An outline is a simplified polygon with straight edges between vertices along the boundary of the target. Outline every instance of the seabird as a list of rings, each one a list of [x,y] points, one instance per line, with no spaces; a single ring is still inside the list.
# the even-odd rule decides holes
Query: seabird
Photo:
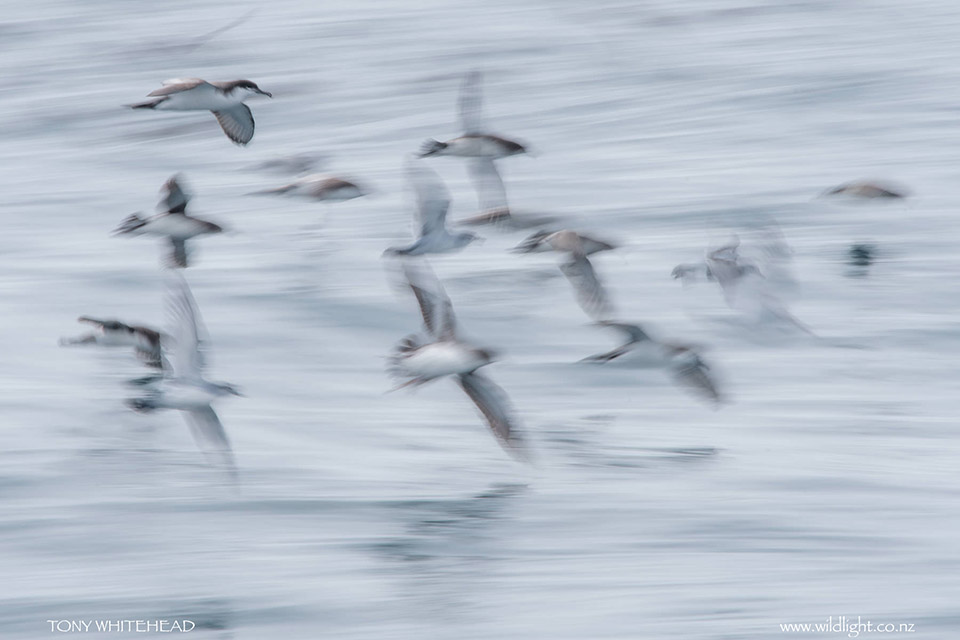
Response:
[[[455,317],[450,299],[428,265],[416,267],[405,260],[403,268],[407,281],[418,303],[428,339],[415,334],[404,338],[391,354],[389,372],[399,380],[405,380],[396,389],[422,385],[442,377],[453,376],[458,384],[476,405],[486,420],[493,433],[506,451],[520,458],[526,458],[525,445],[512,414],[508,398],[502,389],[478,370],[494,361],[495,355],[491,350],[474,346],[458,338]]]
[[[162,211],[154,216],[144,218],[137,214],[133,214],[124,219],[114,231],[114,235],[154,235],[168,238],[172,249],[168,262],[173,266],[184,268],[188,266],[186,243],[188,239],[202,235],[219,233],[223,231],[222,227],[211,222],[187,215],[186,210],[190,197],[180,185],[181,178],[176,175],[167,180],[162,189],[163,196],[158,207]]]
[[[705,263],[710,279],[715,280],[721,288],[728,303],[732,305],[735,300],[737,287],[743,278],[753,275],[763,277],[762,272],[753,262],[742,257],[739,253],[740,239],[735,235],[728,243],[707,253]]]
[[[255,124],[252,112],[243,102],[254,95],[264,95],[272,98],[271,93],[262,90],[251,80],[239,80],[220,82],[210,82],[197,78],[178,78],[165,81],[162,87],[148,94],[149,100],[130,105],[134,109],[143,109],[185,111],[203,110],[212,112],[226,135],[236,144],[245,145],[250,142],[254,134]]]
[[[158,384],[148,388],[146,395],[128,400],[127,404],[136,411],[147,412],[162,409],[174,409],[182,412],[199,447],[211,459],[223,465],[234,475],[236,469],[232,451],[223,427],[211,404],[220,397],[241,394],[231,384],[210,382],[204,378],[205,357],[202,352],[201,323],[196,303],[184,278],[179,273],[173,272],[169,274],[165,301],[172,326],[170,343],[167,347],[171,366],[166,368],[165,374]]]
[[[529,152],[523,144],[488,133],[485,128],[483,112],[482,75],[478,70],[468,73],[462,85],[459,100],[459,118],[464,135],[444,142],[431,139],[422,144],[421,157],[449,155],[467,158],[469,172],[477,193],[481,213],[465,220],[461,224],[481,224],[502,222],[510,216],[505,187],[495,163],[496,159]]]
[[[63,338],[59,341],[61,346],[81,345],[94,344],[106,347],[132,347],[138,358],[148,366],[156,368],[162,368],[163,362],[161,351],[161,335],[158,331],[144,326],[127,324],[115,319],[99,319],[87,316],[80,316],[77,321],[95,326],[95,331],[73,338]]]
[[[788,323],[811,335],[816,335],[790,312],[785,302],[781,299],[782,289],[792,285],[792,279],[784,265],[790,258],[792,252],[777,227],[768,227],[761,230],[763,242],[755,247],[753,253],[762,259],[762,265],[740,254],[740,238],[736,234],[724,245],[708,251],[702,264],[679,264],[673,271],[673,277],[687,282],[694,273],[704,272],[709,280],[717,282],[729,307],[743,312],[754,313],[757,319],[771,319]]]
[[[853,181],[833,188],[824,193],[825,196],[834,196],[838,195],[849,196],[865,199],[899,199],[904,198],[908,195],[906,191],[893,186],[871,181]]]
[[[339,202],[361,197],[367,193],[356,184],[347,180],[322,174],[311,174],[297,179],[286,185],[277,188],[254,192],[250,195],[297,195],[323,202]]]
[[[650,337],[643,328],[638,325],[611,321],[600,321],[597,325],[613,328],[623,333],[627,341],[610,351],[585,358],[583,362],[605,363],[630,353],[641,351],[653,364],[667,368],[676,382],[716,404],[721,402],[722,398],[710,373],[710,367],[704,362],[696,348],[691,345],[657,341]]]
[[[396,247],[387,249],[385,255],[401,255],[412,256],[433,253],[445,253],[457,251],[480,238],[476,234],[465,232],[451,234],[446,225],[446,219],[450,203],[450,194],[437,174],[422,163],[409,159],[405,166],[405,173],[415,192],[417,201],[417,220],[420,224],[419,236],[414,243],[407,247]]]
[[[604,288],[587,256],[603,251],[615,249],[615,245],[582,235],[570,230],[563,230],[555,232],[541,231],[528,237],[513,250],[517,253],[536,253],[552,251],[568,254],[568,260],[560,265],[561,270],[573,287],[579,304],[586,314],[598,320],[604,320],[612,311],[612,305]]]

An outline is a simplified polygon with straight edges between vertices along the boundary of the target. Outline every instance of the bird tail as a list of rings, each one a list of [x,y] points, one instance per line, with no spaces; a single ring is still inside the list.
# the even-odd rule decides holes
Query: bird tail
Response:
[[[127,234],[135,232],[142,228],[146,223],[138,214],[131,214],[120,223],[113,233],[117,235]]]
[[[142,413],[148,413],[158,408],[158,406],[155,402],[148,398],[134,398],[126,401],[126,405],[135,411]]]
[[[428,139],[422,144],[419,157],[424,158],[435,154],[443,150],[448,146],[446,143],[440,142],[434,139]]]
[[[166,96],[162,96],[164,97],[159,97],[137,103],[126,105],[124,105],[128,107],[134,109],[154,109],[160,104],[170,98]]]

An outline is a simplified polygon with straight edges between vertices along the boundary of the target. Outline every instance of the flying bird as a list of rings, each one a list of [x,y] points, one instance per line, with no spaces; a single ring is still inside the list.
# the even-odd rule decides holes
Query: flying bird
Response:
[[[74,338],[63,338],[59,341],[61,346],[85,345],[96,345],[106,347],[132,347],[138,358],[148,366],[155,368],[162,368],[163,362],[161,344],[161,335],[157,330],[139,325],[130,325],[115,319],[99,319],[87,316],[80,316],[78,322],[89,324],[94,327],[94,331]]]
[[[555,232],[543,231],[535,233],[527,238],[514,248],[515,253],[559,252],[568,256],[567,260],[559,267],[574,289],[578,303],[586,314],[597,320],[607,319],[613,308],[605,288],[599,279],[588,256],[616,248],[612,244],[586,236],[570,230],[563,230]]]
[[[197,78],[178,78],[165,81],[162,87],[148,94],[149,99],[129,106],[134,109],[142,109],[178,111],[211,111],[214,115],[227,137],[238,145],[245,145],[250,142],[254,134],[255,122],[251,111],[244,101],[255,95],[264,95],[272,98],[272,94],[261,89],[251,80],[238,80],[219,82],[210,82]]]
[[[585,358],[583,362],[606,363],[630,353],[643,354],[639,357],[654,365],[668,370],[675,382],[714,404],[719,404],[723,400],[709,366],[702,358],[697,348],[692,345],[654,340],[640,325],[609,321],[600,321],[597,325],[612,328],[624,334],[626,341],[610,351]]]
[[[494,361],[495,355],[491,350],[474,346],[458,337],[455,315],[450,300],[428,265],[415,265],[405,261],[403,265],[404,274],[420,308],[426,336],[412,335],[405,338],[398,344],[391,356],[389,371],[396,379],[405,381],[396,388],[419,386],[443,377],[452,376],[481,412],[498,441],[507,452],[520,458],[526,458],[525,445],[512,414],[508,398],[502,389],[478,370]]]
[[[424,143],[421,150],[421,157],[440,156],[455,156],[467,158],[469,172],[478,196],[481,213],[463,221],[463,224],[501,223],[510,218],[510,213],[504,184],[495,162],[499,158],[528,153],[526,145],[489,133],[484,123],[482,85],[482,75],[478,70],[467,74],[461,88],[458,107],[461,128],[464,133],[459,137],[443,142],[431,139]]]
[[[144,396],[129,400],[127,404],[136,411],[147,412],[163,409],[174,409],[182,412],[199,447],[208,458],[222,465],[234,475],[236,468],[232,451],[222,424],[211,405],[217,399],[230,395],[241,395],[235,387],[229,384],[208,381],[204,376],[205,360],[203,352],[202,325],[196,303],[185,279],[178,272],[170,272],[165,303],[171,320],[170,343],[167,349],[170,365],[157,385],[149,387]]]
[[[815,336],[814,332],[792,314],[782,295],[795,284],[786,265],[793,254],[778,227],[772,225],[760,229],[760,241],[748,248],[756,259],[742,256],[740,238],[736,235],[719,247],[708,250],[703,263],[677,265],[672,274],[675,279],[680,279],[685,283],[690,282],[695,274],[704,273],[708,280],[716,282],[720,287],[727,304],[730,308],[755,317],[757,321],[784,323],[793,326],[810,335]]]
[[[298,178],[292,182],[276,188],[254,192],[250,195],[294,195],[312,199],[321,202],[338,202],[345,201],[366,195],[365,191],[355,183],[344,179],[321,174],[312,174]]]
[[[828,196],[846,196],[863,199],[901,199],[907,197],[908,193],[904,190],[894,186],[872,181],[852,181],[827,190],[823,195]]]
[[[408,160],[405,167],[406,177],[414,188],[417,204],[416,219],[420,226],[419,237],[408,247],[395,247],[387,249],[384,255],[405,256],[413,256],[434,253],[445,253],[457,251],[479,239],[478,235],[467,232],[451,233],[445,224],[451,200],[448,191],[438,175],[422,163],[412,160]]]
[[[158,206],[160,213],[149,217],[142,217],[138,214],[133,214],[124,219],[114,231],[114,235],[127,235],[131,236],[152,235],[167,238],[172,250],[166,260],[171,266],[183,268],[188,267],[186,240],[203,235],[221,233],[224,228],[214,223],[190,216],[185,211],[190,198],[180,184],[181,178],[176,175],[167,180],[162,189],[163,196]]]

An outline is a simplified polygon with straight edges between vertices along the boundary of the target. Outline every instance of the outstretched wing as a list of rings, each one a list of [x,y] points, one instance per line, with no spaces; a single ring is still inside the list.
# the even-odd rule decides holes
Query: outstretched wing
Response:
[[[185,213],[186,207],[191,197],[189,193],[185,191],[181,183],[182,177],[178,174],[168,179],[164,184],[161,190],[161,199],[158,208],[165,212],[174,213]]]
[[[166,299],[167,312],[170,318],[171,328],[170,334],[173,343],[169,352],[174,374],[177,378],[192,379],[200,378],[205,362],[202,352],[202,324],[196,304],[186,280],[177,272],[170,272],[168,276]]]
[[[495,212],[508,213],[509,209],[504,184],[493,159],[488,157],[472,158],[467,166],[477,194],[481,212]]]
[[[478,71],[468,73],[462,84],[459,99],[459,112],[461,128],[465,134],[478,134],[483,132],[483,108],[482,85],[482,73]]]
[[[406,260],[403,264],[404,274],[417,300],[425,327],[430,335],[437,339],[452,339],[456,332],[456,320],[451,301],[444,290],[439,280],[426,262],[413,263]]]
[[[612,310],[606,291],[596,274],[591,263],[585,256],[575,254],[570,261],[561,264],[561,270],[573,287],[575,292],[578,303],[587,315],[598,320],[602,320],[609,316]]]
[[[203,408],[182,412],[191,430],[193,436],[198,446],[205,455],[213,461],[226,467],[231,473],[235,473],[236,468],[233,454],[230,444],[223,427],[216,413],[209,405]]]
[[[224,133],[236,144],[245,145],[250,142],[254,134],[255,122],[249,107],[241,103],[227,109],[213,111]]]
[[[451,199],[448,191],[438,174],[423,164],[409,159],[406,165],[406,175],[414,189],[417,201],[417,213],[421,228],[422,235],[427,235],[445,227],[445,222]]]
[[[166,260],[169,266],[176,268],[186,268],[188,264],[186,241],[182,238],[169,237],[171,251]]]
[[[505,392],[491,380],[482,374],[475,372],[470,374],[460,375],[457,379],[458,383],[482,413],[492,431],[505,450],[514,455],[525,457],[525,445],[511,412],[510,404]]]
[[[210,84],[199,78],[176,78],[164,81],[162,87],[149,93],[147,97],[165,96],[193,89],[199,86]]]
[[[639,325],[610,321],[599,321],[599,325],[616,329],[622,332],[628,338],[628,344],[630,344],[652,340],[649,336]]]
[[[689,351],[671,365],[671,372],[674,379],[677,383],[685,387],[697,395],[708,400],[716,405],[722,401],[722,397],[718,389],[715,381],[709,370],[709,366],[694,352]]]

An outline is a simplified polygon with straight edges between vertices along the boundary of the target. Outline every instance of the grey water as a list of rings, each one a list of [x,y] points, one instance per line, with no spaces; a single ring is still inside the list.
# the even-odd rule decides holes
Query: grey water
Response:
[[[958,311],[957,207],[960,202],[960,5],[947,1],[610,0],[273,2],[43,0],[4,3],[0,23],[2,208],[0,313],[0,636],[16,640],[71,635],[51,630],[50,620],[191,620],[195,638],[564,639],[847,637],[847,632],[787,633],[779,625],[853,618],[914,626],[890,637],[950,639],[960,628]],[[383,356],[421,323],[411,296],[395,288],[382,250],[410,239],[413,203],[402,173],[403,160],[426,138],[457,135],[456,100],[461,79],[471,68],[484,71],[487,118],[495,132],[527,141],[537,153],[500,162],[513,209],[619,242],[621,249],[593,258],[624,320],[641,322],[655,335],[701,344],[731,400],[716,411],[678,388],[657,368],[577,364],[616,343],[580,311],[552,256],[508,253],[530,231],[479,229],[487,242],[433,260],[467,336],[505,354],[488,372],[509,394],[535,455],[534,465],[520,465],[502,452],[467,398],[449,381],[391,394]],[[152,211],[160,184],[178,171],[194,191],[193,213],[227,226],[229,233],[199,240],[187,275],[210,335],[211,378],[236,383],[246,395],[217,405],[241,468],[236,491],[205,463],[178,414],[137,415],[123,407],[127,379],[143,373],[127,352],[59,348],[57,338],[80,332],[75,316],[86,314],[163,324],[161,246],[148,238],[113,238],[109,231],[132,211]],[[775,223],[792,247],[790,309],[817,337],[761,322],[727,307],[715,284],[681,285],[669,273],[735,233],[744,238]],[[232,146],[209,113],[149,113],[124,109],[171,77],[250,78],[275,97],[250,102],[258,127],[249,148]],[[255,169],[259,163],[300,153],[320,154],[328,170],[374,188],[372,196],[337,204],[246,196],[290,177]],[[911,189],[905,201],[850,204],[816,197],[830,186],[860,178],[892,180]],[[431,160],[453,194],[452,220],[476,213],[477,202],[463,162]],[[848,248],[858,243],[876,246],[876,261],[860,278],[848,274]],[[203,37],[251,12],[230,30]]]

